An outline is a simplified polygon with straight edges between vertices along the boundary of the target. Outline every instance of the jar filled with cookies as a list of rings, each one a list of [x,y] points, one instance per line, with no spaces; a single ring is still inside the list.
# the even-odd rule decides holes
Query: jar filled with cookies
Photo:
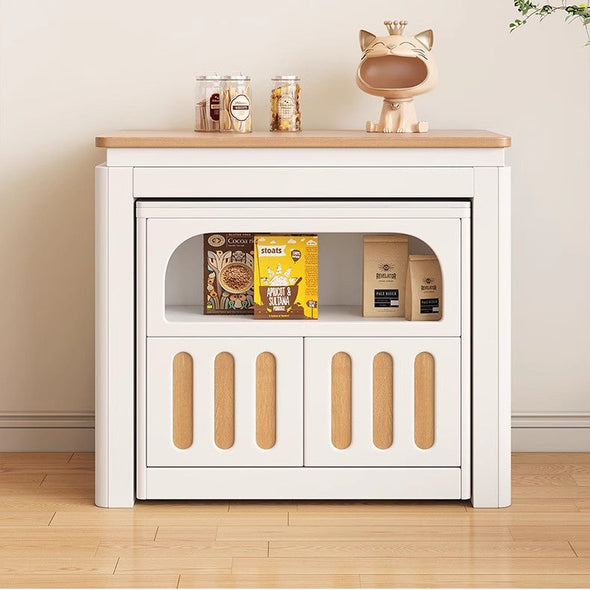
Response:
[[[194,131],[203,132],[219,131],[221,88],[221,76],[217,75],[202,75],[196,77],[195,98],[195,122]]]
[[[252,129],[251,118],[251,98],[250,77],[245,75],[241,75],[224,76],[222,80],[222,95],[220,117],[220,131],[224,132],[245,133],[250,133]]]
[[[300,84],[300,77],[293,75],[281,75],[272,78],[273,86],[271,93],[271,122],[270,131],[288,132],[301,131],[301,125],[300,94],[301,89]]]

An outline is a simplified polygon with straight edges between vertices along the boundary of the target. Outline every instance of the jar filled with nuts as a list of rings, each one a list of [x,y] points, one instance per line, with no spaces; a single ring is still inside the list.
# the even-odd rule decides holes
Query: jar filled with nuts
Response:
[[[273,84],[273,89],[271,93],[271,120],[270,131],[301,131],[300,94],[300,77],[292,75],[281,75],[272,78]]]
[[[220,128],[221,132],[229,132],[248,133],[252,131],[251,120],[251,100],[250,77],[245,75],[223,76],[223,85],[221,105]]]

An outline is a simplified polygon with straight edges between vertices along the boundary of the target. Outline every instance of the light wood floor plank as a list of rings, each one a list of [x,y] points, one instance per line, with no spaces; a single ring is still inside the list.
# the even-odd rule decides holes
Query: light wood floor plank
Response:
[[[229,510],[229,502],[221,501],[169,501],[137,501],[134,507],[135,512],[140,513],[147,513],[154,514],[158,513],[166,515],[174,513],[191,514],[199,512],[208,513],[227,513]]]
[[[318,575],[295,574],[255,575],[227,574],[223,573],[202,575],[184,574],[180,576],[179,588],[360,588],[360,577],[356,575],[342,575],[338,574]]]
[[[56,497],[51,495],[44,497],[43,495],[26,493],[6,495],[0,492],[2,510],[48,512],[54,513],[59,510],[78,511],[94,511],[98,510],[92,499],[63,496]]]
[[[590,583],[588,576],[582,575],[553,575],[549,574],[536,576],[528,574],[524,575],[485,575],[479,576],[465,575],[372,575],[361,575],[361,583],[363,588],[578,588],[587,587]]]
[[[534,498],[513,498],[511,506],[499,510],[502,512],[514,513],[523,512],[546,513],[580,512],[578,502],[572,499]],[[481,510],[467,505],[466,509],[467,513],[478,512]]]
[[[228,573],[232,566],[232,558],[226,557],[208,557],[204,558],[196,557],[154,558],[155,557],[121,557],[117,564],[116,574],[130,574],[134,573],[145,574],[180,574],[194,572],[211,574],[225,571]]]
[[[575,503],[579,511],[584,512],[590,512],[590,499],[586,499],[588,500],[576,500]]]
[[[176,588],[179,576],[175,574],[163,575],[139,575],[135,574],[127,575],[72,574],[64,575],[0,575],[0,587],[7,588]]]
[[[6,527],[25,526],[33,525],[40,526],[48,526],[54,516],[55,512],[51,511],[6,511],[2,510],[0,513],[0,528]]]
[[[563,540],[572,541],[577,540],[590,541],[590,526],[567,526],[551,525],[541,526],[513,526],[509,529],[511,534],[515,541],[534,541],[540,539],[554,541]]]
[[[565,473],[546,474],[526,474],[514,473],[512,476],[512,485],[516,488],[520,487],[543,486],[574,486],[578,485],[572,474],[564,472]]]
[[[93,541],[81,537],[77,539],[59,540],[52,539],[49,543],[48,539],[36,540],[29,538],[24,539],[12,538],[8,538],[0,539],[0,561],[8,557],[33,557],[37,558],[54,556],[57,557],[71,557],[90,558],[94,557],[99,546],[98,540]]]
[[[46,474],[37,470],[35,471],[26,473],[24,472],[6,472],[0,473],[0,494],[5,490],[15,489],[25,490],[29,488],[36,488],[40,486],[42,482],[46,477]]]
[[[586,541],[578,540],[572,540],[571,545],[577,556],[579,557],[590,558],[590,540]]]
[[[512,453],[512,463],[515,464],[527,463],[536,464],[546,463],[567,464],[590,464],[590,453]]]
[[[377,513],[381,514],[388,513],[414,513],[423,514],[440,513],[444,514],[453,513],[462,513],[466,511],[467,503],[463,502],[432,502],[428,501],[420,502],[406,501],[379,501],[373,502],[353,501],[355,502],[347,501],[332,502],[326,501],[311,501],[298,503],[295,509],[299,512],[328,513]]]
[[[73,541],[82,543],[87,542],[98,543],[102,540],[107,541],[132,542],[152,541],[156,537],[157,526],[117,527],[106,525],[91,528],[74,526],[70,527],[63,527],[41,526],[36,527],[28,526],[0,527],[0,542],[4,543],[12,540],[27,541],[44,541],[48,543],[57,543]],[[209,528],[207,539],[214,539],[217,528]]]
[[[25,468],[34,467],[37,469],[49,468],[55,466],[62,466],[67,464],[73,456],[72,452],[62,453],[33,453],[11,452],[0,452],[0,467],[8,466],[15,468],[20,466]]]
[[[292,502],[284,501],[235,501],[229,503],[229,511],[235,514],[240,513],[250,513],[254,512],[258,514],[267,512],[280,513],[288,513],[286,512],[297,510],[297,504]]]
[[[529,475],[533,474],[538,475],[552,475],[566,473],[570,474],[577,473],[590,473],[590,463],[574,463],[570,464],[564,463],[515,463],[512,467],[512,473],[515,475]]]
[[[97,557],[169,558],[182,557],[268,557],[268,543],[264,541],[232,542],[216,541],[197,541],[171,542],[158,540],[154,541],[124,543],[112,541],[101,542],[96,552]],[[567,543],[568,549],[572,550]]]
[[[554,525],[590,526],[590,514],[578,512],[574,513],[526,513],[497,510],[480,510],[467,513],[450,515],[440,514],[429,514],[428,519],[418,514],[366,514],[350,513],[332,514],[290,513],[289,522],[290,526],[382,526],[387,525],[398,526],[443,525],[452,528],[456,526],[511,526],[516,525],[527,526],[556,524]]]
[[[291,541],[386,541],[390,540],[411,541],[448,541],[450,533],[448,526],[433,526],[426,524],[422,526],[331,526],[294,526],[268,527],[252,526],[248,527],[232,526],[220,526],[217,530],[217,539],[237,541],[242,540]],[[457,541],[464,540],[512,540],[512,536],[508,527],[498,526],[479,527],[463,526],[457,526],[452,528],[452,538]],[[170,539],[183,538],[190,534],[190,529],[184,533],[181,528],[160,527],[158,537]]]
[[[534,575],[549,574],[561,574],[566,575],[579,574],[590,575],[590,559],[584,558],[488,558],[335,558],[271,558],[237,558],[233,560],[232,573],[264,574],[275,573],[299,573],[304,571],[308,574],[324,574],[328,573],[353,574],[430,574],[434,575],[445,574],[495,574],[499,571],[509,574],[530,574]]]
[[[567,499],[590,499],[590,487],[585,487],[584,486],[539,486],[521,487],[513,486],[512,493],[514,498],[544,498]]]
[[[85,488],[92,490],[94,490],[95,481],[93,472],[87,472],[83,473],[49,473],[42,483],[40,487],[49,489],[52,488],[66,488],[73,487],[78,489]]]
[[[95,558],[87,559],[49,556],[47,557],[22,557],[18,558],[10,557],[0,559],[0,575],[34,574],[37,575],[62,575],[67,576],[73,574],[100,574],[104,575],[113,573],[118,560],[114,558],[99,559]]]
[[[575,482],[579,486],[590,486],[590,469],[589,471],[585,471],[571,472],[571,476]],[[590,496],[590,489],[589,491],[589,498]]]
[[[228,525],[239,526],[245,526],[265,524],[270,525],[287,525],[287,514],[280,513],[254,514],[236,514],[219,512],[203,513],[198,511],[194,514],[189,511],[185,512],[172,512],[166,515],[160,511],[153,513],[149,511],[136,511],[132,509],[120,509],[114,510],[100,509],[95,512],[73,512],[57,511],[51,523],[51,527],[68,526],[102,527],[108,525],[121,527],[151,524],[187,527],[187,526],[204,527]]]
[[[563,557],[577,557],[567,541],[543,542],[522,542],[506,541],[502,542],[478,541],[461,541],[453,540],[453,542],[444,541],[434,542],[429,541],[413,542],[404,541],[390,542],[353,542],[301,541],[297,542],[274,541],[270,542],[269,557],[333,557],[337,558],[348,557],[406,557],[410,558],[421,557],[514,557],[536,557],[540,558]]]

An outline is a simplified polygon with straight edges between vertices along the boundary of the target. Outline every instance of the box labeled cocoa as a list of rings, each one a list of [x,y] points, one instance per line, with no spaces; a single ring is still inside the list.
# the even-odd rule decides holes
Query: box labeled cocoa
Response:
[[[254,242],[255,261],[254,294],[254,318],[259,319],[290,319],[313,320],[318,318],[318,235],[256,235]]]
[[[405,297],[406,275],[408,260],[408,236],[391,233],[390,235],[370,235],[364,236],[363,270],[363,317],[405,317]]]
[[[203,247],[204,255],[204,314],[230,315],[239,314],[254,314],[254,306],[253,287],[254,281],[253,256],[253,234],[245,233],[216,233],[214,234],[205,234]]]

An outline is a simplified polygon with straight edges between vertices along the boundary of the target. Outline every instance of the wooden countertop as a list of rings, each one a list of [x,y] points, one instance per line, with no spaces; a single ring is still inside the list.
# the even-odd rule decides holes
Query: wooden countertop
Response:
[[[482,130],[434,130],[427,133],[401,134],[391,134],[369,133],[362,131],[306,131],[289,133],[255,132],[248,134],[226,133],[202,133],[190,131],[155,130],[140,130],[136,131],[122,131],[96,136],[96,146],[102,148],[299,148],[506,148],[511,146],[511,137]]]

